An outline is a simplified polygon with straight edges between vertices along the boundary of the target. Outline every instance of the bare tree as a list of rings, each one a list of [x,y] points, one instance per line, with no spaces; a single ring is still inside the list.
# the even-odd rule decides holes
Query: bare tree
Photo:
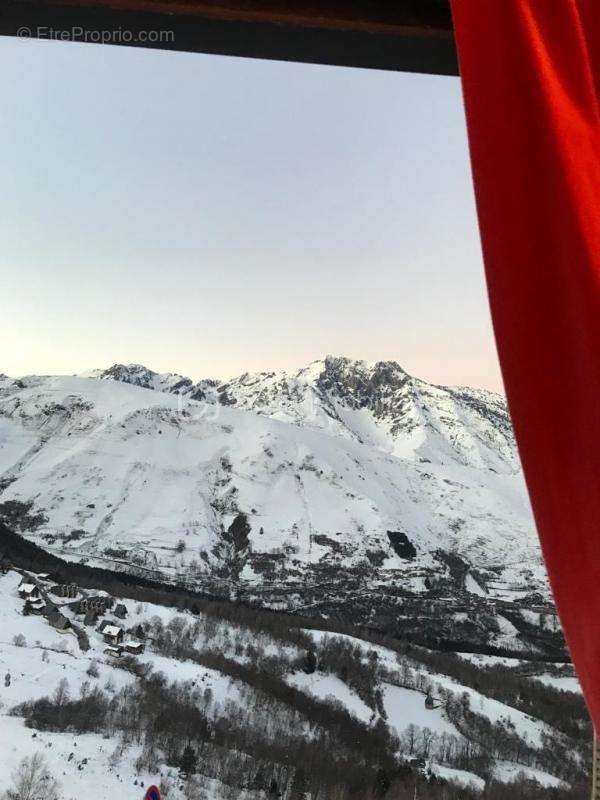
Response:
[[[56,687],[53,698],[55,704],[59,706],[63,706],[69,701],[70,697],[68,680],[65,678],[63,678]]]
[[[172,791],[175,787],[175,783],[171,776],[166,774],[161,777],[159,788],[162,798],[168,798]]]
[[[420,750],[423,757],[428,758],[430,754],[431,747],[435,740],[436,734],[428,727],[424,727],[421,731],[421,746]]]
[[[59,785],[49,772],[46,760],[43,754],[38,752],[29,757],[25,757],[20,763],[17,769],[12,775],[13,786],[5,792],[6,800],[54,800],[59,800]]]
[[[183,793],[186,800],[206,800],[206,794],[197,776],[192,775],[187,778],[183,786]]]
[[[405,735],[407,746],[408,751],[411,756],[414,753],[419,729],[414,723],[410,723],[407,727],[405,731]]]

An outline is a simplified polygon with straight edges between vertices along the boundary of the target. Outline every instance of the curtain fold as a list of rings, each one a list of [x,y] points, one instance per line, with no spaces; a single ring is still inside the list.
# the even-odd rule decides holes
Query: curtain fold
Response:
[[[472,167],[490,305],[504,383],[533,510],[560,618],[596,729],[600,729],[600,110],[600,13],[593,0],[452,0]]]

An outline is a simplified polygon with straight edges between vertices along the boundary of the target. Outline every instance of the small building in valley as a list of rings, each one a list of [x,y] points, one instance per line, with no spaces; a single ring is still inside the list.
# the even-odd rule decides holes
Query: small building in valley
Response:
[[[28,582],[23,581],[20,586],[18,590],[19,596],[23,599],[34,600],[40,598],[40,593],[38,588],[35,584]]]
[[[125,605],[120,603],[114,607],[113,612],[114,615],[123,620],[127,615],[127,609]]]
[[[109,624],[104,627],[102,632],[103,636],[105,642],[114,646],[122,643],[124,634],[123,633],[123,629],[113,624]]]
[[[124,642],[124,650],[129,653],[133,655],[141,655],[144,651],[145,648],[143,642],[131,641],[132,640]]]
[[[31,600],[27,599],[24,604],[23,613],[24,615],[31,614],[39,615],[43,614],[46,608],[46,605],[42,598],[36,598],[38,599]]]

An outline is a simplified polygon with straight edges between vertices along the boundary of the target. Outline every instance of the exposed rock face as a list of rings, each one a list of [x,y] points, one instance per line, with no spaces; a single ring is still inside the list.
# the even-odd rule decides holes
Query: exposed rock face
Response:
[[[116,364],[109,368],[99,373],[98,378],[102,380],[114,380],[149,389],[176,393],[178,392],[187,393],[193,388],[191,379],[172,373],[157,373],[141,365],[126,365]]]

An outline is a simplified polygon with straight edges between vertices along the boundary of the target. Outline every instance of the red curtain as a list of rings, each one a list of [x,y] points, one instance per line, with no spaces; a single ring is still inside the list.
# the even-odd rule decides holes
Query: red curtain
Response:
[[[563,628],[596,728],[600,731],[600,119],[598,99],[600,88],[600,7],[595,0],[452,0],[473,174],[492,317],[509,406],[540,538]]]

